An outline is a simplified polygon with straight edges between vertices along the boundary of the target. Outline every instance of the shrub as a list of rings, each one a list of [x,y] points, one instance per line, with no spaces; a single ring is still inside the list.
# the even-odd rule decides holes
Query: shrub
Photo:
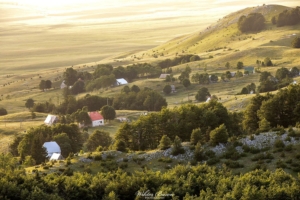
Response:
[[[3,108],[0,108],[0,116],[3,116],[8,114],[7,110]]]
[[[288,145],[283,149],[286,151],[292,151],[293,150],[293,146],[294,145],[290,144]]]
[[[244,166],[245,165],[238,163],[240,162],[228,160],[224,162],[225,165],[230,168],[243,168]]]
[[[49,166],[43,166],[43,169],[49,169]]]
[[[160,143],[158,147],[160,150],[165,150],[171,147],[172,143],[171,139],[166,135],[163,135],[160,141]]]
[[[279,168],[286,168],[286,165],[281,159],[276,162],[276,167]]]
[[[291,44],[293,48],[300,48],[300,37],[297,37],[293,39]]]
[[[124,169],[128,167],[128,164],[126,163],[120,163],[119,167],[122,169]]]
[[[111,160],[115,158],[115,156],[111,154],[108,154],[106,157],[107,160]]]
[[[128,162],[128,158],[123,158],[123,162]]]
[[[171,154],[174,155],[183,154],[185,152],[181,144],[181,140],[177,135],[174,140],[174,141]]]
[[[211,150],[208,150],[204,152],[204,155],[209,158],[214,158],[216,156],[215,152]]]
[[[94,161],[98,161],[102,160],[102,155],[95,155],[94,157]]]
[[[282,140],[276,140],[274,144],[275,147],[278,148],[284,148],[285,146],[285,145]]]
[[[208,160],[207,160],[206,164],[207,162],[207,165],[213,165],[219,162],[220,160],[220,159],[215,157],[213,158],[212,158]]]
[[[210,132],[210,143],[213,145],[215,145],[219,143],[226,143],[228,139],[228,133],[225,125],[223,124],[221,125]]]

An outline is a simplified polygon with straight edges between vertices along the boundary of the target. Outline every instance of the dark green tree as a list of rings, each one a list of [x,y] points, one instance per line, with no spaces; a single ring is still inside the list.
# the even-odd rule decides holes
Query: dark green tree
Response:
[[[198,142],[195,147],[194,154],[194,160],[197,161],[203,161],[205,159],[204,150],[200,142]]]
[[[137,93],[141,90],[140,89],[137,85],[133,85],[131,88],[131,91]]]
[[[239,61],[237,64],[237,69],[242,69],[244,66],[243,62]]]
[[[293,67],[290,72],[290,75],[293,77],[299,76],[299,69],[297,67]]]
[[[182,85],[183,84],[185,88],[188,88],[191,84],[189,79],[185,79],[182,81]]]
[[[128,94],[131,90],[130,89],[128,85],[126,85],[122,88],[121,92]]]
[[[48,89],[52,88],[52,82],[50,80],[46,80],[45,83],[45,88]]]
[[[63,73],[63,77],[65,81],[65,83],[67,86],[71,86],[72,85],[76,82],[78,78],[77,77],[77,71],[72,68],[67,68],[65,72]]]
[[[207,88],[203,87],[200,89],[199,90],[195,96],[195,99],[199,101],[206,101],[207,97],[211,95],[210,94]]]
[[[228,137],[229,137],[228,134],[226,127],[224,124],[221,124],[221,125],[210,132],[210,142],[212,145],[216,145],[220,143],[227,143]]]
[[[61,149],[61,153],[64,158],[67,158],[72,151],[71,141],[67,134],[65,133],[62,133],[55,135],[53,138],[54,141],[59,145]]]
[[[34,100],[30,98],[26,100],[25,107],[29,109],[33,107],[34,105]]]
[[[160,141],[158,148],[161,150],[165,150],[171,147],[172,143],[171,139],[166,135],[163,135]]]
[[[46,81],[45,80],[41,80],[39,84],[39,89],[44,91],[46,88]]]
[[[184,152],[184,150],[181,143],[183,142],[181,140],[177,135],[174,140],[174,142],[172,146],[172,150],[171,154],[174,155],[183,154]]]
[[[3,116],[8,114],[7,110],[4,108],[0,108],[0,116]]]
[[[169,94],[171,93],[172,89],[170,85],[165,85],[163,89],[163,92],[168,95]]]
[[[101,110],[101,113],[105,120],[111,120],[115,119],[116,115],[116,113],[115,109],[111,106],[105,105],[107,106],[103,106]]]
[[[194,128],[191,134],[190,143],[194,145],[195,145],[199,142],[201,141],[202,137],[202,133],[200,128],[196,128],[195,130]]]
[[[97,150],[95,149],[99,146],[101,146],[106,148],[109,147],[112,143],[112,139],[109,134],[108,132],[103,131],[99,130],[95,130],[90,136],[87,141],[86,145],[88,150],[91,151]]]
[[[281,81],[286,78],[289,77],[290,73],[290,72],[287,68],[283,68],[283,67],[279,69],[276,71],[275,77],[280,81]]]
[[[71,89],[72,94],[76,95],[85,91],[85,85],[83,81],[81,80],[77,80],[79,81],[76,81]]]
[[[270,58],[268,57],[267,56],[264,60],[264,64],[267,66],[273,66],[273,64]]]
[[[265,20],[264,16],[260,13],[250,13],[249,15],[245,16],[244,15],[239,18],[238,23],[238,29],[242,32],[256,32],[262,30],[265,26]]]
[[[293,39],[291,45],[293,48],[300,48],[300,37],[297,37]]]
[[[218,76],[214,74],[212,74],[210,78],[211,82],[218,82]]]
[[[31,151],[31,155],[34,160],[35,160],[36,164],[41,164],[39,163],[45,162],[46,159],[48,154],[46,150],[42,145],[43,145],[37,138],[33,138],[35,139],[32,141]]]
[[[243,89],[242,87],[241,94],[249,94],[249,90],[245,87]]]

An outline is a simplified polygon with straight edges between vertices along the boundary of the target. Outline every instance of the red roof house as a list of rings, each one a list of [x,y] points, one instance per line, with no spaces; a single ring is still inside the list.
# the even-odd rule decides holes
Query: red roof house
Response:
[[[92,122],[92,127],[94,127],[104,125],[104,119],[103,117],[99,112],[95,111],[94,112],[90,112],[88,113],[90,118]]]

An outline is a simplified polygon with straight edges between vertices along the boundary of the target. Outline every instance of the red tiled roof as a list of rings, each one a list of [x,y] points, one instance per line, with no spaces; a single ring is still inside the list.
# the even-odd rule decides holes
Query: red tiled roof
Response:
[[[102,115],[98,112],[94,111],[95,112],[89,112],[89,115],[92,121],[95,121],[104,119]]]

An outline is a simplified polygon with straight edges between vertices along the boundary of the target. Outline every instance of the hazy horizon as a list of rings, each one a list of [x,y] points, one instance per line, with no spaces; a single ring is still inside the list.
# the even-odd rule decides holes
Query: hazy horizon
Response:
[[[262,6],[261,1],[255,0],[251,1],[223,0],[204,1],[180,0],[166,0],[162,1],[152,0],[137,1],[133,0],[112,0],[108,1],[84,0],[70,0],[60,1],[54,0],[47,2],[32,0],[0,0],[0,33],[2,50],[0,54],[0,61],[5,67],[1,66],[2,70],[9,67],[46,66],[55,65],[64,66],[72,64],[79,64],[85,62],[95,62],[111,56],[126,52],[146,50],[159,45],[178,36],[195,32],[199,32],[219,19],[231,13],[247,7]],[[299,1],[295,0],[284,1],[284,6],[295,7]],[[282,4],[282,1],[264,1],[265,4]]]

